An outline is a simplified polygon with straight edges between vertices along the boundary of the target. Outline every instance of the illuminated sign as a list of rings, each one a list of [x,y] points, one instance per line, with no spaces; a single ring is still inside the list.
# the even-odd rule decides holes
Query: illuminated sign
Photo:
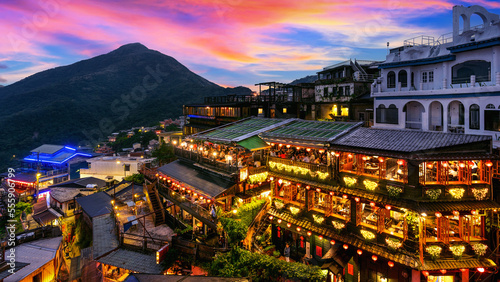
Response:
[[[169,243],[165,243],[167,244],[165,245],[159,249],[156,253],[156,264],[160,264],[165,258],[166,255],[169,250]]]

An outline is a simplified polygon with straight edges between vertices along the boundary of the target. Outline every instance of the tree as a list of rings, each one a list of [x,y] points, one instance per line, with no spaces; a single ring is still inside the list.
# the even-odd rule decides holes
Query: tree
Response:
[[[140,174],[133,174],[123,178],[127,181],[134,182],[136,184],[143,184],[144,182],[144,175]]]
[[[169,144],[162,142],[158,149],[157,149],[152,152],[152,156],[156,158],[157,161],[160,166],[164,164],[168,163],[174,160],[175,160],[175,156],[173,146]]]
[[[227,218],[221,217],[220,220],[224,230],[228,236],[229,242],[231,244],[237,244],[241,242],[246,236],[248,229],[249,228],[242,223],[241,222],[231,218]]]

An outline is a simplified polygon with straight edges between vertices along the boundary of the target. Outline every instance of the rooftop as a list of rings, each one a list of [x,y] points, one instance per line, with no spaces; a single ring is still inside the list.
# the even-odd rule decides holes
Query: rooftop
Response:
[[[114,251],[107,255],[97,259],[98,262],[109,265],[141,273],[154,274],[159,274],[163,272],[163,268],[160,264],[156,264],[156,259],[154,254],[146,254],[133,251],[121,248]]]
[[[394,152],[411,153],[429,151],[437,153],[436,149],[465,145],[476,144],[480,142],[491,142],[491,136],[471,135],[450,133],[430,132],[407,130],[393,130],[385,129],[359,128],[330,143],[333,147],[344,147],[342,146],[374,150],[389,151]]]
[[[212,174],[205,173],[201,171],[184,164],[177,160],[161,167],[157,170],[162,173],[187,184],[207,195],[211,197],[215,197],[229,188],[234,184]]]
[[[93,189],[81,188],[73,188],[62,187],[58,188],[52,188],[50,192],[50,197],[56,200],[61,203],[63,203],[74,199],[74,198],[83,196],[93,192]]]
[[[94,258],[98,258],[103,255],[119,247],[119,243],[114,231],[115,225],[115,221],[112,217],[105,215],[95,217],[92,223],[93,237],[93,243],[92,250]]]
[[[281,119],[259,118],[254,117],[232,123],[195,134],[189,137],[193,139],[204,140],[214,142],[220,142],[225,143],[238,142],[257,135],[262,132],[266,131],[290,122],[295,119]]]
[[[77,198],[77,202],[88,215],[91,218],[93,218],[101,215],[108,214],[112,211],[113,208],[111,204],[112,197],[104,192],[99,192],[83,197]]]
[[[100,157],[95,157],[88,160],[87,161],[91,163],[94,162],[114,162],[133,163],[143,163],[150,162],[154,160],[154,158],[144,158],[138,157],[118,156],[98,156]]]
[[[279,142],[288,144],[307,145],[323,147],[328,144],[325,144],[334,140],[356,128],[362,125],[362,122],[336,122],[316,121],[294,120],[286,124],[277,128],[261,133],[259,136],[267,142]]]
[[[88,185],[97,185],[97,188],[100,188],[106,186],[106,181],[103,180],[98,178],[92,177],[84,177],[86,178],[81,178],[73,179],[56,184],[50,186],[50,188],[55,187],[66,187],[83,188],[87,188]]]
[[[56,237],[54,238],[42,239],[25,243],[15,247],[15,254],[16,262],[27,263],[28,265],[22,268],[13,274],[4,279],[5,282],[10,282],[19,281],[37,270],[50,261],[55,258],[58,249],[62,241],[62,237]],[[10,249],[6,249],[6,255],[10,255]]]
[[[77,156],[90,157],[94,156],[91,154],[79,152],[75,149],[67,146],[55,145],[43,145],[31,151],[31,154],[22,160],[30,162],[35,162],[39,161],[43,163],[51,163],[60,164],[64,163],[73,158]]]

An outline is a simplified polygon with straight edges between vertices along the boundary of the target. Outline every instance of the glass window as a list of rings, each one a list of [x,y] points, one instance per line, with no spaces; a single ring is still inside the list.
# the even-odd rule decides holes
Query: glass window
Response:
[[[491,63],[486,61],[474,60],[476,61],[469,61],[458,64],[452,67],[452,83],[455,84],[466,83],[470,83],[470,79],[471,75],[476,75],[476,82],[480,82],[491,81]]]
[[[407,72],[405,70],[401,70],[400,72],[399,70],[398,77],[398,82],[400,82],[401,83],[401,87],[407,87]]]
[[[470,106],[469,114],[470,116],[469,118],[470,122],[470,126],[469,124],[470,129],[480,129],[480,123],[479,125],[480,117],[480,107],[476,104],[474,104]]]
[[[384,105],[380,105],[376,110],[376,121],[377,123],[398,124],[398,110],[395,105],[391,104],[387,109]]]
[[[427,83],[427,72],[423,72],[422,75],[422,81],[423,83]]]
[[[350,96],[351,92],[350,91],[350,86],[346,86],[345,89],[345,96]]]
[[[258,109],[258,114],[262,114],[263,113],[263,109],[261,108]]]
[[[428,74],[428,80],[429,82],[433,82],[434,80],[434,75],[433,71],[429,71]]]
[[[394,72],[392,71],[390,71],[387,75],[387,88],[395,88],[396,82],[396,77]]]
[[[488,109],[484,111],[484,129],[490,131],[500,131],[500,110],[498,110]]]
[[[283,114],[286,114],[287,112],[287,108],[283,108]]]

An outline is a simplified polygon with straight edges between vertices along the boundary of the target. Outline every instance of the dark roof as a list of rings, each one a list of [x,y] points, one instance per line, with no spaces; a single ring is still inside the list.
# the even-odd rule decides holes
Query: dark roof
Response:
[[[53,154],[60,150],[64,148],[66,146],[58,145],[44,144],[30,151],[34,153],[49,154]]]
[[[359,128],[330,143],[335,148],[340,148],[345,147],[397,152],[410,153],[436,150],[441,148],[471,144],[487,141],[491,141],[491,136],[431,132],[408,130],[394,130],[366,128]]]
[[[0,272],[0,281],[4,281],[1,279],[4,279],[9,276],[13,274],[13,273],[9,272],[12,269],[9,267],[4,270],[5,271]],[[27,263],[17,262],[16,260],[15,264],[14,271],[15,274],[17,272],[24,267],[29,265],[29,263]]]
[[[111,199],[113,198],[104,192],[99,192],[94,194],[82,197],[76,199],[77,203],[80,205],[87,215],[91,218],[101,215],[110,213],[112,210]]]
[[[96,184],[98,188],[100,188],[106,186],[106,181],[103,180],[98,178],[92,177],[87,177],[83,178],[80,178],[68,180],[57,184],[52,185],[49,187],[73,187],[86,188],[87,185],[92,184]]]
[[[196,276],[189,276],[167,275],[159,275],[139,273],[131,273],[125,280],[125,282],[185,282],[202,282],[206,281],[215,282],[247,282],[251,280],[244,278],[234,278],[218,277]]]
[[[426,261],[424,265],[421,268],[421,270],[429,270],[454,269],[468,269],[481,267],[486,268],[492,267],[496,267],[496,264],[492,260],[485,258],[478,259],[470,258],[464,259],[463,258],[459,260],[451,259],[440,259],[434,262],[430,261]]]
[[[52,209],[41,212],[35,215],[33,215],[33,219],[35,219],[35,221],[42,225],[46,225],[50,223],[52,221],[60,217],[58,216],[51,211]]]
[[[291,122],[277,128],[261,133],[259,136],[267,142],[277,142],[296,145],[310,145],[323,147],[323,146],[347,133],[357,127],[361,126],[363,122],[333,122],[319,121],[297,120],[290,121]]]
[[[25,182],[27,183],[31,183],[36,182],[36,173],[29,174],[23,173],[16,173],[16,175],[12,178],[10,179],[17,181]]]
[[[58,187],[56,188],[52,188],[50,192],[50,197],[61,203],[62,203],[75,199],[76,197],[80,197],[84,195],[87,195],[93,192],[95,190],[84,188],[74,188],[62,187]]]
[[[227,189],[234,185],[234,183],[228,181],[218,176],[203,172],[194,168],[184,164],[178,160],[161,167],[157,170],[162,173],[179,181],[184,183],[205,194],[211,197],[214,197],[225,191]]]
[[[221,142],[223,143],[238,142],[259,134],[260,133],[290,122],[295,119],[282,119],[260,118],[253,117],[228,124],[195,134],[190,137],[194,139],[205,140],[213,142]]]
[[[154,254],[147,254],[136,252],[129,250],[120,248],[114,251],[107,255],[97,259],[98,262],[109,265],[129,270],[136,272],[154,274],[159,274],[163,272],[163,268],[161,264],[156,264],[156,259]]]
[[[94,259],[98,258],[113,250],[117,249],[119,246],[119,242],[115,232],[113,232],[116,225],[114,218],[107,215],[103,215],[94,218],[92,222],[92,234],[93,238],[92,253]]]

